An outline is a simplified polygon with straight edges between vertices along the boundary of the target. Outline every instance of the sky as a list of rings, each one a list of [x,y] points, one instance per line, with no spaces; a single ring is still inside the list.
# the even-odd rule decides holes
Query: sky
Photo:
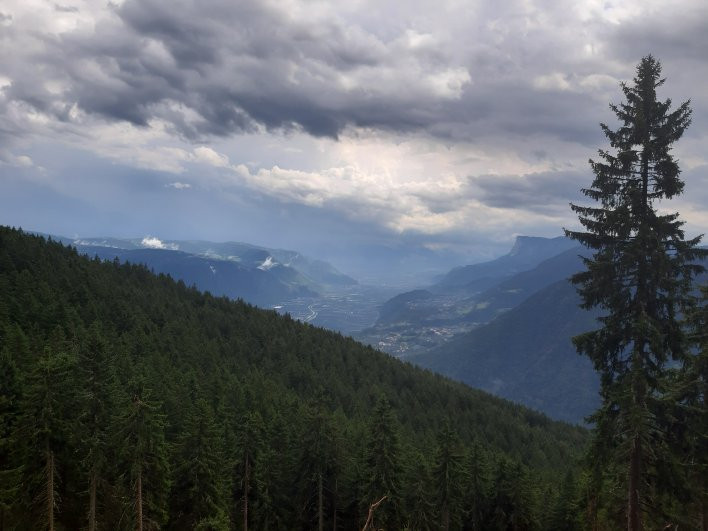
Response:
[[[621,81],[631,81],[640,58],[651,53],[662,62],[666,83],[658,95],[678,104],[690,98],[694,122],[674,148],[686,182],[686,194],[664,207],[681,212],[689,235],[708,231],[708,2],[697,0],[657,1],[536,0],[401,2],[350,0],[346,2],[241,0],[57,0],[2,0],[0,18],[0,224],[77,237],[106,236],[237,241],[298,250],[330,260],[343,270],[378,260],[379,265],[439,268],[494,257],[508,250],[516,235],[557,236],[578,224],[568,204],[582,200],[579,190],[592,181],[588,160],[607,145],[598,123],[617,124],[608,104],[622,102]]]

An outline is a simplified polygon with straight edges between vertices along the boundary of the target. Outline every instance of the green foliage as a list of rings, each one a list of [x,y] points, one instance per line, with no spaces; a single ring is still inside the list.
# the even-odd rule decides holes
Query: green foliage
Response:
[[[61,477],[60,470],[71,455],[67,446],[70,435],[70,417],[74,403],[74,396],[68,382],[74,360],[67,350],[70,344],[65,340],[62,330],[57,328],[53,332],[26,379],[21,405],[21,412],[17,423],[15,439],[20,446],[22,463],[23,489],[21,505],[31,509],[33,525],[53,527],[54,516],[61,506],[60,489]]]
[[[225,501],[225,479],[222,466],[223,461],[222,440],[211,408],[204,398],[198,398],[194,404],[188,405],[184,430],[178,437],[176,443],[177,450],[173,460],[177,464],[173,473],[174,481],[172,491],[170,517],[175,528],[184,529],[196,528],[199,523],[221,521],[227,512]]]
[[[686,527],[697,526],[702,522],[704,526],[708,523],[708,346],[708,284],[700,288],[700,295],[687,313],[686,320],[689,332],[689,342],[695,349],[687,358],[680,370],[675,371],[669,395],[675,402],[675,406],[670,409],[673,416],[668,424],[674,437],[672,441],[675,456],[674,465],[680,471],[677,491],[684,495],[675,511],[675,521],[681,521]],[[685,505],[693,509],[688,513],[684,510]]]
[[[410,492],[407,511],[409,515],[408,522],[408,528],[423,531],[430,531],[438,527],[435,515],[435,510],[436,506],[431,495],[431,485],[433,484],[430,471],[430,466],[422,453],[417,453],[411,469],[409,473],[411,477],[409,480],[410,488]]]
[[[167,519],[167,499],[169,492],[169,480],[168,445],[165,439],[166,420],[159,402],[152,399],[151,392],[140,379],[130,382],[128,399],[121,406],[122,414],[118,422],[119,445],[126,468],[128,484],[127,489],[132,500],[131,506],[135,508],[132,515],[134,522],[142,522],[146,529],[160,528]]]
[[[22,468],[16,450],[16,440],[12,437],[20,412],[20,388],[19,373],[12,354],[13,350],[19,351],[10,347],[10,343],[8,340],[0,352],[0,529],[4,529],[7,514],[15,505],[19,493]],[[17,334],[18,338],[23,338],[22,331],[13,326],[12,331],[5,335]]]
[[[243,303],[206,295],[138,266],[89,260],[60,245],[0,227],[0,416],[0,516],[4,528],[27,530],[46,527],[48,447],[54,460],[53,509],[57,529],[85,529],[93,505],[95,529],[135,530],[141,506],[143,529],[314,529],[361,529],[371,503],[388,496],[375,512],[374,523],[389,528],[439,528],[438,497],[451,501],[451,528],[490,529],[498,485],[488,475],[501,459],[512,459],[525,482],[523,489],[556,490],[566,470],[572,468],[587,439],[586,432],[408,365],[343,337]],[[531,520],[537,521],[539,508],[530,502]],[[504,487],[513,491],[514,476],[509,476]],[[28,521],[27,514],[38,515],[37,521]]]
[[[337,487],[341,480],[341,471],[343,467],[342,446],[342,438],[331,416],[325,408],[322,400],[318,400],[313,406],[308,407],[304,414],[304,431],[300,437],[301,447],[297,474],[301,482],[299,490],[303,527],[309,529],[323,529],[325,521],[331,521],[337,509]]]
[[[536,495],[526,469],[520,464],[503,457],[497,462],[493,480],[494,497],[492,501],[492,507],[491,522],[494,529],[501,530],[529,530],[538,528],[536,505]]]
[[[464,450],[459,439],[447,421],[439,433],[437,439],[437,444],[433,469],[433,483],[435,490],[435,502],[441,529],[445,530],[458,528],[462,519],[464,489],[465,485],[465,459]]]
[[[402,527],[401,516],[401,500],[402,453],[398,423],[394,416],[391,406],[387,399],[382,396],[377,402],[373,411],[368,431],[368,437],[365,460],[365,477],[369,478],[365,491],[365,496],[362,502],[364,509],[385,497],[384,501],[376,511],[373,527],[382,526],[386,529],[393,529]]]
[[[491,491],[489,461],[483,450],[479,444],[475,442],[471,447],[467,467],[467,487],[465,493],[465,503],[468,527],[473,530],[480,530],[484,529],[489,513],[491,505],[490,495]]]

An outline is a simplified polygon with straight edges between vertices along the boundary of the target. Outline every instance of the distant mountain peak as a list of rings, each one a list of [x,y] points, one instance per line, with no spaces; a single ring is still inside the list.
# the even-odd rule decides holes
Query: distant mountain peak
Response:
[[[529,236],[517,236],[514,244],[510,252],[500,257],[490,261],[454,268],[444,276],[433,288],[442,290],[456,289],[464,287],[471,293],[486,289],[497,282],[500,278],[510,276],[519,272],[532,269],[545,260],[578,245],[577,243],[563,236],[552,238]]]
[[[564,236],[560,236],[552,238],[520,235],[516,236],[514,244],[507,256],[515,256],[529,254],[536,254],[540,251],[543,252],[546,248],[551,247],[555,248],[564,247],[566,242],[568,249],[576,244]]]

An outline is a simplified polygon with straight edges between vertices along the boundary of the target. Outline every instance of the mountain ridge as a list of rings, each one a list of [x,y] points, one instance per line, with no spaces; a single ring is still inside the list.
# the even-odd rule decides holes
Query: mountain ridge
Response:
[[[269,307],[290,299],[300,297],[316,298],[326,291],[358,284],[356,280],[340,272],[330,264],[321,260],[307,258],[297,251],[271,249],[253,244],[237,242],[212,242],[204,240],[163,240],[149,236],[142,238],[87,237],[76,238],[36,233],[75,247],[82,253],[110,260],[115,258],[133,263],[142,263],[159,273],[164,273],[216,295],[240,298],[260,306]]]

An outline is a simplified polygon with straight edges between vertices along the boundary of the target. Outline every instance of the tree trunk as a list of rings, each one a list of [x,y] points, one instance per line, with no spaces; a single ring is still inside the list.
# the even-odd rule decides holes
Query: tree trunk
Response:
[[[244,486],[243,509],[243,530],[248,531],[248,502],[250,483],[250,461],[247,455],[245,460],[244,481]]]
[[[629,484],[627,517],[628,519],[628,531],[641,531],[642,527],[641,516],[641,512],[639,502],[639,492],[641,476],[641,443],[639,435],[635,435],[630,453]]]
[[[444,531],[449,531],[450,523],[450,516],[449,509],[447,504],[446,502],[443,506],[441,513],[441,523],[442,529],[446,530]]]
[[[599,531],[599,528],[597,514],[597,498],[595,494],[592,494],[588,502],[588,507],[587,511],[588,521],[590,522],[592,531]]]
[[[88,531],[96,531],[96,502],[97,480],[97,475],[94,469],[90,474],[89,497],[89,516]]]
[[[702,494],[701,513],[701,531],[708,531],[708,497]]]
[[[337,492],[338,494],[337,486],[337,482],[335,478],[334,489],[333,510],[333,531],[337,531]]]
[[[137,524],[137,531],[143,531],[143,507],[142,484],[142,471],[143,470],[139,469],[136,484],[136,502]]]
[[[318,531],[323,531],[324,525],[323,502],[323,486],[322,473],[318,473]]]
[[[46,463],[47,485],[47,505],[48,527],[49,531],[54,531],[54,516],[55,494],[54,482],[55,468],[54,457],[53,453],[49,447],[49,443],[46,444],[46,457],[47,461]]]

